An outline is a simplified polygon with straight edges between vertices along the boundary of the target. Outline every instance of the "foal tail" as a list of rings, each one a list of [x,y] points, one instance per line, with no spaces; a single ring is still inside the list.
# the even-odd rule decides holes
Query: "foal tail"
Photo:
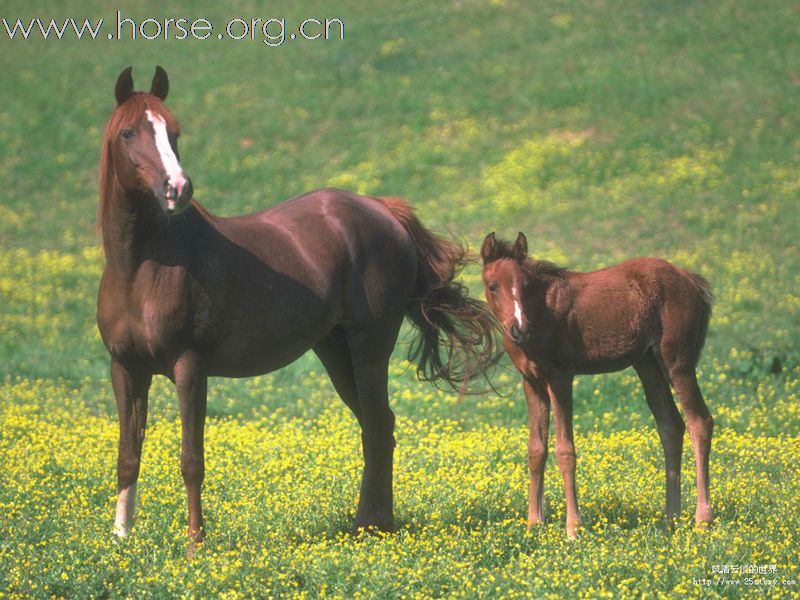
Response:
[[[713,295],[710,283],[705,278],[698,274],[684,269],[686,275],[696,288],[700,296],[701,302],[700,313],[699,317],[700,321],[698,330],[696,346],[695,363],[698,363],[706,338],[710,319],[712,311],[713,299]]]
[[[498,327],[495,317],[484,302],[469,297],[466,286],[453,280],[468,261],[466,249],[459,244],[432,234],[414,214],[411,206],[401,198],[381,197],[379,199],[405,228],[415,243],[418,257],[418,267],[415,294],[408,307],[408,317],[418,332],[409,351],[409,360],[418,363],[417,372],[420,379],[433,382],[444,380],[456,391],[464,393],[469,380],[485,375],[486,370],[497,362],[501,356],[496,335]]]

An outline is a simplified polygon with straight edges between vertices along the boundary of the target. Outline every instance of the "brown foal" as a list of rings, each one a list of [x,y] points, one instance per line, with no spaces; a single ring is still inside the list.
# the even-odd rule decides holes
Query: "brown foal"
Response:
[[[504,347],[522,376],[529,417],[528,453],[530,473],[529,526],[544,522],[544,474],[551,406],[554,414],[556,462],[563,477],[567,507],[566,526],[568,535],[573,538],[582,524],[576,497],[575,474],[576,457],[572,425],[572,386],[574,375],[611,372],[633,366],[642,382],[648,405],[654,415],[665,456],[666,480],[666,516],[671,523],[680,513],[680,479],[682,444],[685,425],[675,405],[669,383],[675,388],[686,418],[695,455],[698,499],[695,518],[698,525],[712,522],[709,492],[709,459],[713,421],[702,396],[695,371],[706,336],[713,298],[708,282],[700,276],[656,258],[637,258],[590,273],[572,272],[549,263],[527,258],[527,238],[520,232],[514,244],[496,239],[494,232],[486,237],[481,250],[486,299],[505,330]]]

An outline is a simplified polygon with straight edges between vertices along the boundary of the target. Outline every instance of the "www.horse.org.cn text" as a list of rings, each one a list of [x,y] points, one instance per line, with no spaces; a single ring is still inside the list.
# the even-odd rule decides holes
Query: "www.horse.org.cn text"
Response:
[[[178,41],[191,40],[203,41],[211,40],[258,41],[269,47],[278,47],[291,40],[312,41],[344,40],[345,28],[343,20],[339,18],[307,18],[291,23],[285,18],[234,17],[226,20],[224,25],[218,26],[208,18],[169,17],[134,19],[117,11],[113,20],[69,17],[62,20],[37,16],[26,20],[18,18],[2,18],[0,35],[4,34],[11,40],[43,39],[48,40],[76,39],[83,40],[174,40]]]

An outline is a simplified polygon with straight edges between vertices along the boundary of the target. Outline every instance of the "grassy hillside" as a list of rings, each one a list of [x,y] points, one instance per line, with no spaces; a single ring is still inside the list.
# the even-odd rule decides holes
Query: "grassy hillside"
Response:
[[[341,18],[344,40],[290,41],[271,48],[257,40],[205,40],[11,39],[0,29],[0,323],[0,514],[0,596],[231,595],[298,593],[339,596],[627,595],[749,596],[758,584],[701,585],[725,565],[774,566],[769,594],[799,595],[798,517],[800,396],[800,252],[800,12],[790,2],[729,1],[711,3],[473,0],[397,3],[380,0],[365,8],[357,2],[242,4],[230,11],[210,2],[140,3],[122,11],[124,17],[210,19],[286,17],[287,31],[305,18]],[[579,498],[588,530],[576,543],[565,540],[562,486],[552,458],[546,477],[547,526],[526,532],[525,410],[517,375],[505,363],[492,375],[501,393],[459,399],[417,381],[400,344],[389,381],[397,425],[396,509],[400,532],[388,538],[353,538],[346,534],[353,518],[361,462],[357,428],[312,354],[280,372],[249,380],[213,380],[210,387],[205,499],[210,538],[195,562],[184,561],[185,500],[178,466],[179,427],[173,389],[162,379],[153,386],[137,525],[124,545],[112,540],[116,419],[105,354],[94,323],[95,295],[103,263],[95,223],[99,147],[118,71],[132,64],[138,88],[147,88],[156,63],[171,75],[169,105],[182,123],[181,158],[201,203],[224,216],[256,210],[311,189],[331,185],[372,194],[405,195],[426,224],[477,247],[490,230],[505,238],[525,230],[533,255],[578,269],[594,269],[634,255],[658,255],[705,274],[717,297],[699,378],[717,425],[712,453],[712,500],[719,520],[710,532],[693,531],[693,457],[685,439],[683,500],[685,519],[672,535],[663,526],[663,455],[634,371],[578,379],[575,390]],[[104,18],[109,33],[117,10],[95,1],[72,13],[53,1],[36,6],[12,0],[0,8],[0,19]],[[463,274],[474,295],[482,294],[475,266]]]

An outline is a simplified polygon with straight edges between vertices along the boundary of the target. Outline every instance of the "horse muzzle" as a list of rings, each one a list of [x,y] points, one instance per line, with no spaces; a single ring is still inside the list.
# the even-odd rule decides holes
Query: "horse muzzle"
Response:
[[[193,187],[190,179],[186,177],[174,181],[167,178],[163,183],[164,201],[164,209],[167,214],[177,214],[183,211],[188,205],[193,195]]]

